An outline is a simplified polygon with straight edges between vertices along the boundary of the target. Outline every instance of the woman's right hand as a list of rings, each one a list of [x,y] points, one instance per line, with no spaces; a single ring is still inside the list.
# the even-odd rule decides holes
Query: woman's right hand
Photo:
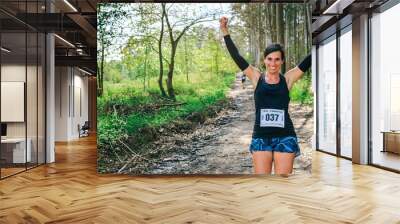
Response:
[[[220,18],[220,28],[224,35],[227,35],[228,33],[228,18],[224,16]]]

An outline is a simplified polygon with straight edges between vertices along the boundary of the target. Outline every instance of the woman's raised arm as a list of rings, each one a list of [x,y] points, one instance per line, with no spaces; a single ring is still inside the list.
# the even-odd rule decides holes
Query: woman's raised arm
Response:
[[[306,71],[311,67],[311,54],[308,54],[303,60],[303,61],[294,68],[286,72],[285,77],[287,84],[289,90],[290,90],[294,83],[301,78]]]
[[[260,76],[260,72],[254,67],[250,65],[249,64],[240,54],[238,50],[232,40],[228,31],[228,24],[227,26],[228,19],[225,17],[221,17],[220,22],[220,28],[224,36],[224,40],[226,44],[228,50],[232,58],[236,64],[246,75],[252,82],[254,87],[257,85],[258,80]]]

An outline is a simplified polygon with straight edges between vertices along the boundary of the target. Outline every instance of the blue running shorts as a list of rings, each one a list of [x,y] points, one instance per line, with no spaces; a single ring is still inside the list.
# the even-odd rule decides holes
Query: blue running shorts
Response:
[[[293,136],[284,136],[280,137],[273,137],[257,138],[253,138],[249,147],[250,152],[252,153],[255,151],[265,151],[278,152],[291,153],[295,153],[295,157],[299,156],[300,154],[300,149],[298,145],[298,142],[297,137]]]

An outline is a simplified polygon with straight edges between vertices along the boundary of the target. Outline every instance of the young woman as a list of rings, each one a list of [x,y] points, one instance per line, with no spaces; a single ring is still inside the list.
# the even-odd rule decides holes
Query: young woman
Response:
[[[229,34],[228,29],[228,20],[225,16],[220,19],[220,28],[224,36],[225,43],[232,58],[238,66],[246,75],[252,83],[254,88],[255,112],[256,117],[253,131],[252,140],[249,148],[253,158],[254,172],[257,174],[270,174],[274,164],[274,174],[292,174],[294,158],[300,154],[297,138],[291,119],[288,112],[289,99],[289,92],[294,83],[301,78],[305,71],[311,67],[311,56],[309,55],[297,66],[283,75],[280,74],[281,67],[284,62],[284,51],[282,46],[278,44],[272,44],[267,47],[264,52],[264,61],[266,68],[266,72],[262,73],[256,68],[248,64],[244,58],[240,55]]]

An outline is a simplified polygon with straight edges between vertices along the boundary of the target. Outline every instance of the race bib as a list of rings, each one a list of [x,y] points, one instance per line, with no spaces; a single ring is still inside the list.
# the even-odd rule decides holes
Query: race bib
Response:
[[[285,117],[284,114],[284,110],[274,109],[261,109],[260,118],[260,127],[279,127],[284,128],[285,120],[284,122]]]

